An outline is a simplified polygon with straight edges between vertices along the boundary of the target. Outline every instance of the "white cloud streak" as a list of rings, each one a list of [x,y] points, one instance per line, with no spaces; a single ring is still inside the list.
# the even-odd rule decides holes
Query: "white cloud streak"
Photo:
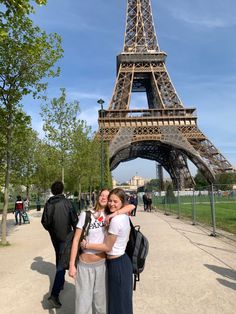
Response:
[[[236,25],[235,14],[236,4],[234,0],[225,0],[224,3],[219,0],[198,0],[193,3],[188,0],[179,0],[177,6],[176,1],[172,1],[166,1],[162,6],[169,11],[170,14],[176,19],[184,22],[185,23],[206,28],[219,28],[232,27]],[[231,8],[231,10],[228,9]]]

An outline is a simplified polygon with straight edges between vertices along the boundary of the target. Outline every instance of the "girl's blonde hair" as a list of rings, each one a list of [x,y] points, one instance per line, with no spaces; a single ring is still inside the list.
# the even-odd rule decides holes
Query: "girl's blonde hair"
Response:
[[[103,191],[108,191],[109,193],[109,189],[107,188],[102,188],[104,189],[100,190],[99,194],[98,194],[94,208],[95,211],[98,211],[102,209],[102,208],[99,203],[99,198]]]

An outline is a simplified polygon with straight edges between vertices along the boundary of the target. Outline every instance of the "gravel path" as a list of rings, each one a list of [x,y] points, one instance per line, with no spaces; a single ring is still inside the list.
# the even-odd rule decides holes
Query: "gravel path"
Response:
[[[135,224],[140,224],[143,232],[148,238],[150,242],[150,250],[147,260],[145,269],[134,293],[134,314],[234,314],[236,307],[236,242],[220,237],[210,237],[208,231],[199,226],[193,226],[189,223],[179,220],[172,216],[166,216],[161,213],[145,213],[140,206],[137,212],[137,216],[132,218]],[[31,223],[19,226],[14,226],[14,218],[13,214],[8,214],[8,240],[12,245],[8,247],[0,247],[0,314],[30,314],[55,313],[74,314],[74,284],[73,280],[66,274],[66,283],[60,297],[62,305],[60,309],[50,309],[48,305],[47,300],[55,271],[54,260],[54,254],[48,233],[42,227],[40,221],[42,213],[32,210],[30,214]]]

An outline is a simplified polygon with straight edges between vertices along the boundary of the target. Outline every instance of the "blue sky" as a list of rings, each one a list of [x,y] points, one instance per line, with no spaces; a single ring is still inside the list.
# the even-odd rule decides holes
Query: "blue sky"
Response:
[[[166,63],[168,72],[180,98],[186,107],[197,107],[198,127],[232,164],[236,165],[235,119],[236,111],[236,16],[236,0],[152,0],[153,16],[159,44],[161,50],[167,53]],[[62,36],[63,41],[64,57],[60,60],[61,76],[50,81],[48,91],[48,97],[58,97],[60,87],[65,87],[67,91],[69,100],[79,100],[81,108],[80,118],[86,120],[96,131],[99,106],[96,101],[100,98],[105,100],[105,108],[107,108],[112,95],[116,76],[116,57],[123,49],[126,15],[126,0],[48,0],[47,6],[36,7],[36,15],[32,18],[40,27],[48,32],[56,32]],[[120,164],[113,172],[114,178],[121,182],[128,180],[135,174],[148,178],[155,178],[156,174],[154,161],[136,160]],[[38,104],[27,100],[25,104],[25,109],[32,117],[33,127],[40,132],[42,125],[39,115],[40,108]]]

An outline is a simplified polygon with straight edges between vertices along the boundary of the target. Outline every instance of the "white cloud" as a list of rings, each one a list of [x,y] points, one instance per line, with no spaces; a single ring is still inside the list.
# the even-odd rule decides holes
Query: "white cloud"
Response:
[[[187,0],[179,0],[177,6],[176,1],[166,1],[162,6],[166,8],[174,18],[175,18],[189,24],[210,28],[218,28],[231,27],[236,25],[235,14],[236,4],[234,0],[225,0],[224,3],[220,0],[199,0],[194,2],[194,6],[191,1]]]
[[[106,98],[106,96],[101,96],[101,94],[99,93],[80,92],[72,91],[68,91],[67,93],[69,98],[71,99],[86,100],[96,100],[96,101],[101,98],[105,100]]]

